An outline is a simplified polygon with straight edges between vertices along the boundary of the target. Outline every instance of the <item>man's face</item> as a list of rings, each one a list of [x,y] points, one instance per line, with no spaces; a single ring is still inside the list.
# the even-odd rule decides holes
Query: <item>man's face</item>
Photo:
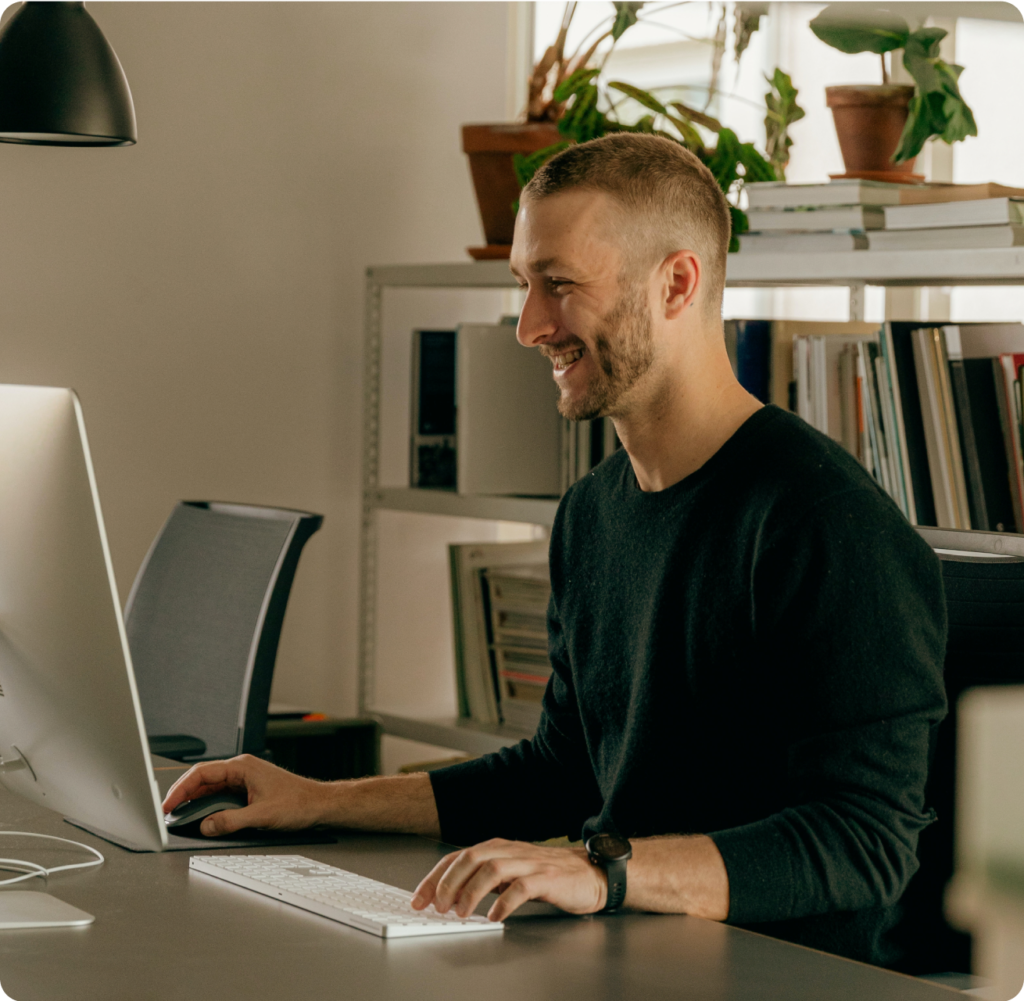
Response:
[[[512,271],[528,294],[519,322],[518,339],[526,346],[535,346],[552,362],[555,381],[560,390],[559,411],[570,420],[583,420],[619,413],[633,388],[650,369],[656,356],[647,281],[635,279],[625,280],[622,248],[616,239],[616,223],[621,224],[621,210],[606,194],[575,190],[537,200],[525,199],[517,221],[510,263]]]

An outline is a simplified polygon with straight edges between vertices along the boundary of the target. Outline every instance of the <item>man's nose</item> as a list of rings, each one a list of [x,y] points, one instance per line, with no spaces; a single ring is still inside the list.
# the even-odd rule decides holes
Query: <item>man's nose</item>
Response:
[[[558,328],[557,319],[544,302],[542,297],[531,291],[527,293],[526,300],[521,311],[517,329],[517,338],[520,344],[527,347],[534,347],[543,342],[555,334]]]

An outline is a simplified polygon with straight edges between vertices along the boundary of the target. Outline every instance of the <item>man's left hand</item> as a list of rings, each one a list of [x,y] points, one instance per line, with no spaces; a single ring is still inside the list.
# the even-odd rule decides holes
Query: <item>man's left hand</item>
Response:
[[[453,908],[462,917],[472,914],[482,899],[490,892],[500,893],[486,916],[493,921],[502,921],[528,900],[541,900],[573,914],[595,913],[604,907],[607,896],[607,877],[602,869],[592,864],[583,848],[554,848],[501,839],[494,839],[445,856],[418,886],[412,902],[413,908],[422,909],[433,903],[437,912],[444,913]]]

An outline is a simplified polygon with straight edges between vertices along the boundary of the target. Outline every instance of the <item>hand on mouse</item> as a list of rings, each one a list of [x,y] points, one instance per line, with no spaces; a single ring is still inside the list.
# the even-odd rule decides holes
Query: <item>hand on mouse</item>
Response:
[[[165,813],[171,812],[181,803],[228,789],[247,794],[249,805],[243,808],[218,812],[201,820],[200,829],[204,836],[221,836],[246,828],[297,830],[307,828],[321,822],[323,805],[327,789],[326,784],[297,776],[254,756],[244,754],[228,760],[201,763],[194,766],[173,785],[164,800],[163,809]]]

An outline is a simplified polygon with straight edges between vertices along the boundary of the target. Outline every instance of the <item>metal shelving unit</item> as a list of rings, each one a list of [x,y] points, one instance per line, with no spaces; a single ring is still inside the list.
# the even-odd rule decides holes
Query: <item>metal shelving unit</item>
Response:
[[[480,725],[460,718],[422,719],[375,711],[374,687],[377,589],[377,511],[389,510],[552,525],[557,501],[527,498],[462,496],[447,491],[379,487],[381,339],[385,288],[510,289],[516,287],[505,260],[448,264],[370,266],[366,273],[363,434],[363,480],[359,662],[359,713],[377,717],[385,733],[477,754],[498,749],[522,738],[524,734],[508,727]],[[755,255],[729,255],[726,284],[735,287],[834,286],[850,288],[851,318],[863,319],[864,286],[1024,285],[1024,248],[959,251],[859,251],[823,254]]]

